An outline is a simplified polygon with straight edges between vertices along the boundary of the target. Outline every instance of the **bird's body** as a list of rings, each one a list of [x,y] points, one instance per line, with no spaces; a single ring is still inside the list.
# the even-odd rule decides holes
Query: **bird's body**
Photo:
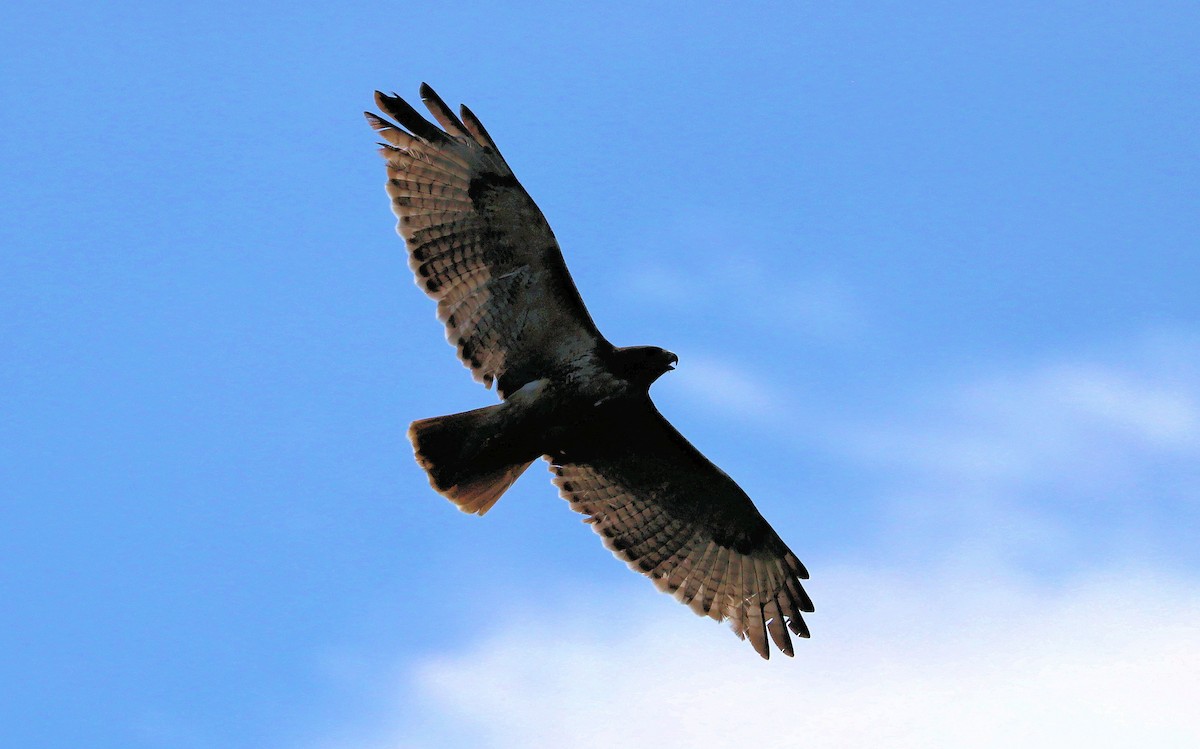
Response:
[[[387,140],[381,152],[388,161],[388,188],[417,282],[438,304],[438,313],[460,358],[486,387],[495,384],[503,402],[464,413],[415,421],[409,430],[417,458],[434,488],[466,511],[484,515],[536,458],[546,457],[562,495],[592,524],[615,554],[698,613],[729,622],[739,637],[748,637],[761,656],[768,657],[767,634],[784,654],[793,654],[789,632],[808,637],[801,613],[813,608],[799,581],[808,574],[737,484],[689,444],[656,410],[647,393],[651,384],[679,361],[675,355],[655,346],[614,347],[599,333],[574,285],[549,225],[517,180],[479,120],[463,106],[461,119],[425,84],[421,97],[444,130],[425,120],[401,98],[377,93],[376,102],[405,129],[368,113],[368,121]]]

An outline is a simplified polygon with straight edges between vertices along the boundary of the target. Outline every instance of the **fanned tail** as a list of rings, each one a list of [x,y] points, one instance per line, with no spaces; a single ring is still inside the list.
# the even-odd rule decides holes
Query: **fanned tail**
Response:
[[[419,420],[412,423],[409,433],[417,461],[426,471],[434,489],[457,505],[463,512],[484,515],[528,467],[537,456],[529,457],[530,449],[512,434],[505,434],[503,403],[462,413]]]

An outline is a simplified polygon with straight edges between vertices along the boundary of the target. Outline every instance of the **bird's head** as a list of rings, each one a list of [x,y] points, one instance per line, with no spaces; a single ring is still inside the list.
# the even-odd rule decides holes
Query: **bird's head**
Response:
[[[633,382],[648,387],[662,375],[674,369],[679,360],[674,353],[655,346],[634,346],[614,349],[622,376]]]

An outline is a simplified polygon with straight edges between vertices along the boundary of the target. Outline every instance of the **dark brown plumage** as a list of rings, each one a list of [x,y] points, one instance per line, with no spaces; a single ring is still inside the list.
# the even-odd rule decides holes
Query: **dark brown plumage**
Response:
[[[424,83],[420,97],[441,127],[429,122],[401,98],[376,92],[376,104],[399,125],[367,112],[367,119],[386,141],[381,151],[388,164],[388,191],[418,284],[438,302],[438,315],[461,360],[486,387],[496,384],[502,403],[468,412],[413,422],[409,432],[418,459],[434,488],[466,511],[483,515],[537,457],[547,458],[562,496],[597,530],[613,553],[699,614],[728,621],[737,636],[749,639],[760,656],[769,658],[768,635],[782,653],[793,655],[790,633],[810,636],[801,614],[814,609],[800,582],[808,573],[736,483],[684,439],[655,408],[648,395],[650,385],[677,362],[675,355],[655,346],[615,348],[598,332],[567,270],[555,237],[541,212],[516,179],[481,122],[464,106],[459,117]]]

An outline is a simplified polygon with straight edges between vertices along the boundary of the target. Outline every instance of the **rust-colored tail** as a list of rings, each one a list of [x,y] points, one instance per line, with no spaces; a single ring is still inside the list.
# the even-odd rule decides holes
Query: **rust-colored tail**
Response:
[[[419,420],[412,423],[408,433],[414,448],[417,462],[426,470],[433,488],[456,504],[462,511],[481,515],[485,514],[537,457],[537,451],[530,446],[523,444],[511,430],[505,430],[504,403],[461,413]]]

